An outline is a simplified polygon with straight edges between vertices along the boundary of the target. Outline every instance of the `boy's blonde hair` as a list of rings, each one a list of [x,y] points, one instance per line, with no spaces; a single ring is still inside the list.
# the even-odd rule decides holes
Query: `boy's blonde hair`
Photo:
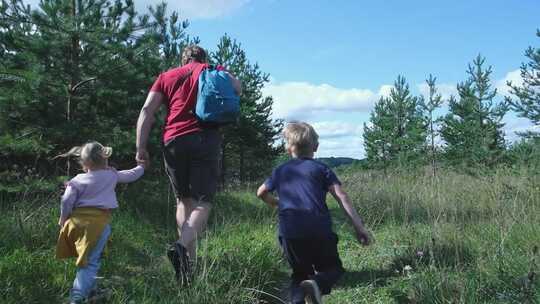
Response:
[[[82,166],[101,166],[105,165],[107,160],[112,154],[112,148],[104,146],[98,142],[93,141],[85,144],[81,146],[76,146],[71,149],[66,153],[65,153],[54,158],[63,157],[67,157],[74,156],[79,157]]]
[[[318,135],[312,126],[304,122],[289,122],[286,126],[283,132],[287,147],[297,156],[308,156],[316,150],[318,146]]]

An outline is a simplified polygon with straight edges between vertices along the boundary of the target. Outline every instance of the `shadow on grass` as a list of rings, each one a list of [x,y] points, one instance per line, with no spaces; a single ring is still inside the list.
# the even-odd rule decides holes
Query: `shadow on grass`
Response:
[[[367,285],[370,285],[374,287],[383,287],[388,285],[390,280],[395,277],[399,276],[399,273],[396,273],[390,269],[367,269],[360,271],[346,271],[345,273],[338,283],[338,286],[343,287],[350,288],[354,288]]]
[[[409,250],[403,254],[395,257],[390,264],[390,269],[399,271],[401,272],[406,266],[410,266],[416,269],[417,268],[425,267],[431,265],[438,268],[447,268],[460,269],[467,268],[475,262],[476,256],[467,245],[459,241],[447,243],[437,243],[432,241],[433,245],[429,246],[421,247],[411,250]]]

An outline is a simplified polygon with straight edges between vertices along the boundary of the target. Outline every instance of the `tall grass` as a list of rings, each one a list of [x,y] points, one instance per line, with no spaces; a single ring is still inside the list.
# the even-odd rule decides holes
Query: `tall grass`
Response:
[[[540,242],[540,182],[537,176],[524,169],[520,171],[501,169],[489,174],[472,176],[444,170],[435,178],[422,172],[397,172],[385,175],[380,172],[354,171],[343,174],[342,179],[358,209],[375,233],[379,241],[371,250],[364,250],[364,264],[372,265],[388,285],[386,301],[402,303],[540,303],[538,277],[538,246]],[[376,250],[388,253],[383,255],[377,254]],[[337,298],[330,303],[341,303]]]
[[[280,286],[283,275],[280,268],[274,266],[280,263],[279,251],[274,242],[274,234],[271,228],[274,224],[272,211],[255,201],[247,194],[221,194],[216,199],[209,229],[202,238],[199,248],[195,279],[190,287],[182,287],[173,279],[174,274],[165,254],[166,244],[176,239],[173,197],[169,196],[165,180],[157,182],[147,181],[131,185],[119,195],[120,209],[114,212],[112,226],[112,242],[99,274],[104,277],[100,284],[112,288],[112,296],[107,303],[264,303],[266,296],[262,291],[276,293],[275,287]],[[54,258],[54,249],[58,230],[56,226],[59,202],[57,195],[34,197],[29,201],[25,201],[23,196],[11,198],[15,201],[5,203],[0,221],[0,303],[62,303],[67,297],[75,271],[73,260],[59,261]]]
[[[325,303],[540,303],[540,286],[538,278],[540,234],[540,178],[527,170],[501,169],[487,174],[468,175],[442,170],[435,179],[423,172],[397,172],[384,174],[380,172],[353,170],[338,172],[345,187],[376,239],[375,245],[365,248],[357,244],[345,217],[335,202],[328,201],[340,240],[339,250],[347,272],[331,294],[325,297]],[[112,245],[102,267],[100,283],[113,289],[109,303],[282,303],[275,296],[283,296],[288,270],[276,244],[276,219],[274,211],[259,202],[249,190],[222,193],[216,198],[208,230],[200,241],[195,280],[190,288],[179,286],[173,279],[173,273],[165,254],[166,244],[175,239],[174,203],[165,180],[147,178],[119,190],[120,209],[114,213]],[[74,262],[54,260],[54,248],[57,235],[58,194],[34,194],[2,196],[0,226],[0,303],[60,303],[66,298],[74,275]]]

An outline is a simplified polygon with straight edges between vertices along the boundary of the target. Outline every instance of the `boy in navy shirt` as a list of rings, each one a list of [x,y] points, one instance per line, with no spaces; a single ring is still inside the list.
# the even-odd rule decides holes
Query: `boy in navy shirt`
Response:
[[[344,272],[337,250],[337,236],[332,230],[332,223],[326,201],[327,192],[331,193],[349,218],[355,230],[358,241],[363,245],[368,245],[370,241],[370,233],[366,230],[360,217],[353,207],[350,200],[341,187],[341,184],[334,172],[326,165],[312,159],[318,147],[318,135],[310,124],[299,122],[294,122],[287,125],[283,133],[286,143],[287,152],[294,158],[274,169],[273,173],[258,189],[257,196],[271,206],[279,208],[279,241],[285,255],[292,269],[290,292],[292,303],[322,303],[322,295],[330,293],[332,287],[338,280]],[[269,192],[277,192],[279,201]]]

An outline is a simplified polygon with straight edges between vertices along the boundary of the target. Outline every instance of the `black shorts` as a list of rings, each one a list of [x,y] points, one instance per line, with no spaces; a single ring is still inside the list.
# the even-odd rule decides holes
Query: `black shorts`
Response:
[[[323,295],[330,293],[332,286],[337,282],[344,272],[343,266],[337,250],[338,238],[334,232],[330,236],[317,238],[299,238],[293,239],[285,238],[280,236],[279,241],[286,258],[293,271],[291,275],[292,284],[297,286],[303,280],[315,278]]]
[[[168,142],[164,145],[163,152],[166,171],[175,192],[176,198],[185,198],[190,197],[197,200],[208,202],[212,199],[216,192],[219,178],[222,136],[217,129],[209,129],[180,136],[179,136]]]

